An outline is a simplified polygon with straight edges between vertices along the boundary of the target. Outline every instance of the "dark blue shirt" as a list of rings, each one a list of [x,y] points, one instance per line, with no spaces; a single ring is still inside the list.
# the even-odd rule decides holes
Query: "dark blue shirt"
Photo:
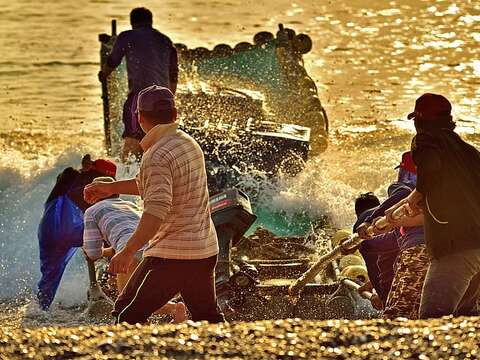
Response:
[[[397,242],[400,235],[398,229],[395,229],[390,232],[372,237],[371,239],[366,240],[360,245],[359,250],[366,263],[369,278],[372,284],[383,303],[385,304],[392,282],[394,274],[394,266],[399,250]]]
[[[394,183],[388,188],[389,197],[375,209],[365,218],[364,222],[371,223],[378,217],[383,216],[386,210],[405,198],[412,192],[411,186],[401,183]],[[400,250],[404,250],[413,246],[425,243],[424,236],[423,226],[418,226],[414,227],[404,227],[401,234],[397,239]]]
[[[150,26],[142,26],[128,31],[124,31],[118,35],[111,53],[107,60],[107,65],[112,68],[116,68],[121,62],[123,57],[126,57],[128,77],[129,91],[136,93],[149,86],[154,85],[164,86],[173,90],[178,78],[178,62],[176,50],[171,40],[166,36]]]

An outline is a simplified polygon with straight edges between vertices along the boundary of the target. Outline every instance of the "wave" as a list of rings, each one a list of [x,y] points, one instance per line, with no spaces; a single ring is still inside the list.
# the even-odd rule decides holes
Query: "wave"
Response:
[[[37,228],[42,214],[44,202],[56,180],[57,175],[66,167],[79,165],[83,154],[71,151],[55,160],[53,165],[43,169],[29,177],[20,173],[18,169],[11,167],[0,168],[0,198],[3,204],[0,210],[0,299],[15,299],[30,298],[35,290],[36,283],[40,277],[38,254]],[[257,224],[271,229],[281,235],[294,235],[308,229],[311,222],[327,217],[333,226],[338,227],[351,223],[353,211],[352,206],[356,191],[343,183],[329,177],[328,166],[318,157],[307,162],[304,171],[295,178],[281,176],[274,181],[257,172],[251,172],[243,176],[238,186],[249,194],[259,217]],[[84,258],[80,250],[68,266],[55,301],[68,305],[83,303],[85,299],[88,281]],[[119,166],[118,179],[134,176],[136,172],[136,166]]]
[[[2,203],[0,210],[0,299],[17,299],[31,296],[40,277],[39,264],[39,252],[37,234],[37,228],[42,214],[44,202],[55,182],[57,176],[64,168],[80,163],[81,154],[70,153],[59,158],[53,167],[44,170],[32,177],[25,177],[17,169],[6,167],[0,169],[0,196]],[[84,288],[86,291],[86,269],[82,268],[84,261],[78,253],[68,267],[57,298],[68,303],[72,300],[81,300],[82,295],[78,281],[85,284]]]

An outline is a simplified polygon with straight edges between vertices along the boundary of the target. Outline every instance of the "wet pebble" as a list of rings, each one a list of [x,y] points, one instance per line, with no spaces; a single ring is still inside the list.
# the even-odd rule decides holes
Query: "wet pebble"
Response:
[[[57,328],[17,329],[6,326],[0,330],[0,359],[49,358],[107,359],[158,358],[214,358],[218,357],[267,359],[272,358],[284,359],[301,358],[351,359],[423,358],[427,359],[450,358],[478,358],[480,338],[478,318],[448,318],[423,321],[396,320],[392,321],[375,320],[355,321],[332,320],[316,321],[294,319],[211,325],[206,323],[191,323],[176,325],[149,325],[85,326],[74,328]]]

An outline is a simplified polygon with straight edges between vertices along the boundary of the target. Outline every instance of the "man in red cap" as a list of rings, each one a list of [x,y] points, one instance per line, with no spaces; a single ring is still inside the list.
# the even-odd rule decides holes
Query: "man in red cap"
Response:
[[[425,238],[428,252],[432,259],[424,284],[419,314],[420,318],[439,317],[452,314],[457,315],[471,315],[477,313],[476,304],[480,289],[478,282],[480,278],[480,153],[472,146],[464,141],[454,132],[455,124],[452,119],[450,102],[441,95],[427,93],[417,99],[414,111],[408,115],[408,119],[413,119],[417,133],[412,142],[412,153],[414,162],[417,168],[417,188],[403,201],[409,205],[411,216],[423,211]],[[387,215],[391,217],[392,207]]]
[[[42,217],[38,230],[41,270],[42,276],[38,284],[37,298],[42,309],[47,310],[50,306],[54,298],[66,266],[78,247],[82,247],[83,239],[83,213],[90,205],[83,200],[83,188],[98,176],[115,176],[116,170],[115,164],[108,160],[99,159],[92,162],[90,155],[86,154],[82,160],[82,166],[80,170],[68,167],[58,175],[56,183],[45,203]]]

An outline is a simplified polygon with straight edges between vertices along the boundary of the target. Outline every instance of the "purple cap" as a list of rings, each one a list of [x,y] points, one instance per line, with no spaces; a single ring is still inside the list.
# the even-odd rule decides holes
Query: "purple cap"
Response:
[[[150,112],[160,112],[166,110],[170,110],[175,108],[175,104],[174,97],[173,93],[167,88],[156,85],[153,85],[140,91],[138,95],[137,102],[137,112],[141,111]]]

